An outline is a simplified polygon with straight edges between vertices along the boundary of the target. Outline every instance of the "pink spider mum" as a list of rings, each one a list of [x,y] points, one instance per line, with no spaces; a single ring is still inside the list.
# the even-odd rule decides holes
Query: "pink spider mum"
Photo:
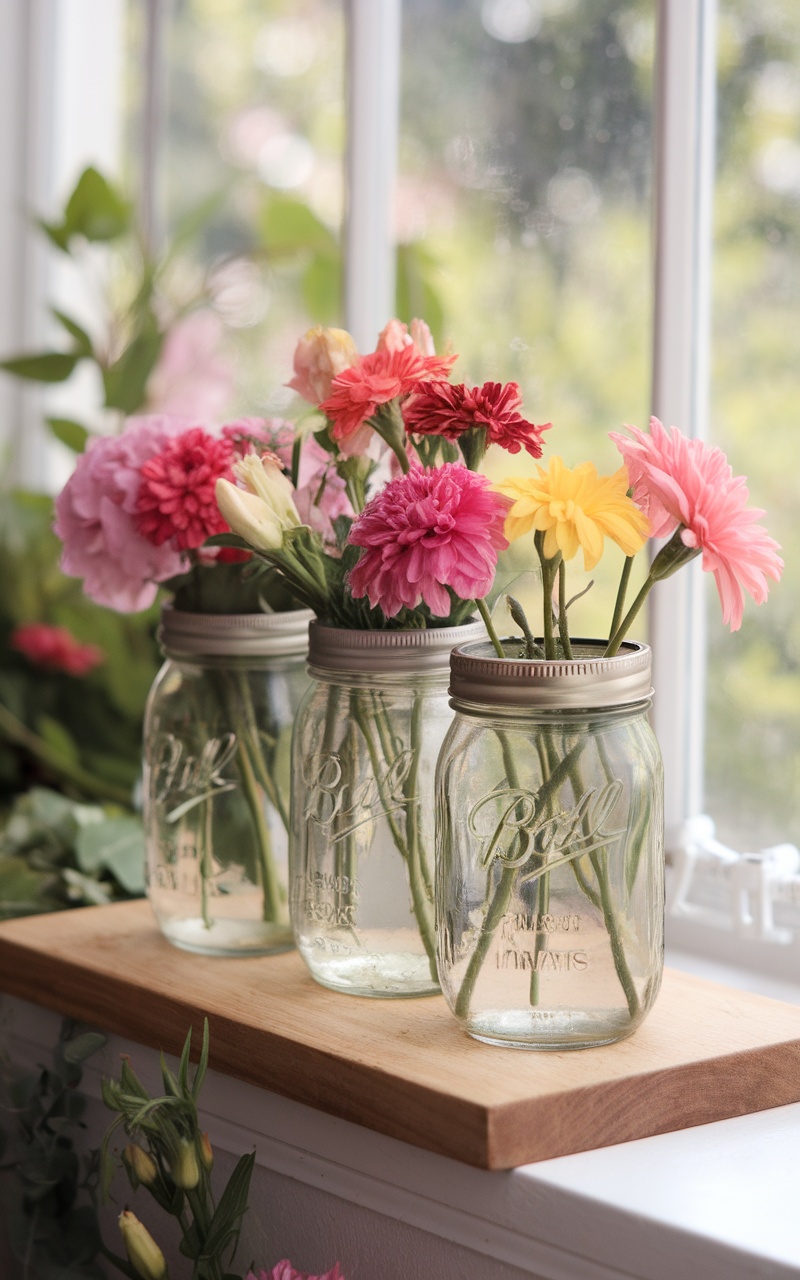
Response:
[[[390,482],[367,505],[350,530],[349,543],[366,549],[348,578],[353,597],[368,596],[372,606],[379,606],[387,617],[394,617],[404,606],[412,610],[423,600],[437,617],[446,617],[452,609],[448,586],[463,600],[482,598],[492,585],[498,551],[509,546],[502,530],[509,501],[490,489],[488,480],[459,464],[448,463],[430,470],[415,466],[406,474]]]
[[[686,438],[675,426],[668,432],[655,416],[650,421],[650,436],[635,427],[626,426],[633,439],[617,433],[610,434],[626,462],[636,504],[649,516],[653,537],[666,537],[679,527],[683,545],[702,551],[702,568],[714,574],[724,618],[734,632],[741,626],[745,590],[760,605],[768,597],[767,577],[779,582],[783,566],[779,546],[758,522],[764,511],[746,506],[749,495],[745,478],[734,476],[723,452],[699,440]]]
[[[487,430],[487,443],[497,444],[514,455],[523,447],[534,459],[542,456],[542,435],[552,424],[537,425],[524,419],[519,412],[522,404],[518,383],[485,382],[481,387],[469,388],[463,384],[453,385],[447,382],[433,381],[420,388],[404,409],[405,427],[410,434],[436,434],[455,441],[465,432],[474,428]]]
[[[452,365],[457,357],[431,357],[422,355],[413,344],[390,349],[384,348],[363,356],[351,367],[344,370],[333,379],[329,396],[321,403],[320,408],[333,422],[332,435],[338,442],[347,442],[376,411],[378,407],[415,390],[418,383],[441,377]]]
[[[9,646],[21,653],[33,664],[46,669],[61,671],[76,677],[83,676],[105,661],[105,654],[98,646],[80,643],[67,628],[40,623],[22,625],[14,630],[9,638]]]
[[[220,478],[233,479],[234,446],[230,440],[212,436],[200,427],[192,427],[167,442],[162,451],[143,464],[140,470],[141,482],[136,504],[138,531],[152,543],[159,546],[169,541],[180,550],[198,548],[209,536],[228,531],[228,526],[218,510],[215,493],[216,480]]]

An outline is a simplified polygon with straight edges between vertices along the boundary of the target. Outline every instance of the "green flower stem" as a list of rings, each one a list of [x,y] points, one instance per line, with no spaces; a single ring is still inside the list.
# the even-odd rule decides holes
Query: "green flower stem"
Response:
[[[244,792],[251,814],[255,830],[262,884],[263,901],[262,906],[262,919],[266,922],[277,921],[279,917],[281,894],[272,849],[272,841],[263,808],[261,793],[259,789],[247,744],[240,739],[238,748],[237,759],[243,783]]]
[[[475,599],[476,606],[485,625],[488,634],[492,644],[498,657],[502,659],[506,656],[495,629],[488,608],[484,599]]]
[[[7,741],[26,750],[54,773],[66,781],[71,782],[85,794],[131,809],[131,795],[129,791],[97,777],[78,764],[65,758],[53,747],[29,728],[0,703],[0,732]]]
[[[608,657],[615,656],[618,652],[621,644],[655,583],[655,579],[648,577],[639,592],[623,620],[613,632],[603,656]]]
[[[558,577],[559,600],[558,621],[559,634],[564,657],[569,660],[573,657],[568,628],[566,592],[566,567],[562,558],[559,562],[557,571]]]
[[[201,905],[201,915],[205,928],[211,929],[212,923],[209,905],[209,887],[213,873],[212,836],[213,824],[213,802],[206,800],[202,806],[202,817],[198,833],[202,841],[199,863],[200,869]]]
[[[639,1013],[639,1001],[624,951],[610,890],[605,862],[608,852],[604,850],[602,860],[600,850],[589,854],[598,884],[604,921],[609,937],[615,968],[624,992],[632,1021]]]
[[[686,546],[681,539],[685,527],[681,524],[672,536],[670,540],[658,553],[651,564],[648,576],[630,609],[623,620],[612,634],[604,656],[614,656],[652,588],[656,583],[669,577],[700,554],[701,548]]]
[[[406,449],[406,442],[407,438],[403,418],[395,399],[379,407],[374,416],[367,421],[395,454],[403,474],[409,473],[410,465]]]
[[[635,557],[629,556],[625,558],[621,573],[609,635],[610,638],[615,636],[622,620],[624,607],[632,569]]]
[[[561,556],[560,552],[553,558],[546,557],[544,553],[544,533],[537,531],[535,535],[534,542],[540,560],[542,576],[543,618],[543,634],[545,653],[545,657],[550,660],[557,658],[553,625],[553,611],[552,596]]]

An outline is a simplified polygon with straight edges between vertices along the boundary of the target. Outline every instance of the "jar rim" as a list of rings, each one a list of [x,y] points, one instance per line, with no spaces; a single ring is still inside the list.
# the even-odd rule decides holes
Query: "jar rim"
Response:
[[[572,641],[573,657],[569,659],[551,659],[499,658],[491,645],[485,642],[460,645],[451,654],[450,694],[454,701],[490,707],[502,706],[537,709],[566,709],[614,707],[646,702],[652,697],[650,647],[642,642],[624,641],[617,656],[603,657],[606,641],[578,639]],[[519,641],[506,639],[500,643],[519,645]]]
[[[309,625],[309,668],[327,672],[366,674],[408,673],[447,669],[450,653],[459,642],[478,641],[486,635],[484,624],[479,621],[449,627],[407,630],[364,630],[341,628],[315,620]]]
[[[162,607],[158,638],[165,655],[175,658],[213,656],[248,657],[279,657],[305,654],[308,646],[308,627],[313,615],[311,610],[301,609],[270,613],[226,614],[194,613],[176,609],[171,603]]]

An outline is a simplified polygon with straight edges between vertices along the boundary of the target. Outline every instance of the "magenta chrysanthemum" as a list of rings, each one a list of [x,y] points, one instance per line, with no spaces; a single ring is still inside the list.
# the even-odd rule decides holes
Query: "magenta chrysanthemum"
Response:
[[[615,433],[610,434],[626,462],[635,501],[649,518],[653,537],[666,537],[679,527],[683,545],[702,551],[702,569],[714,573],[724,618],[733,632],[741,626],[745,591],[760,605],[768,596],[767,578],[779,581],[783,567],[779,546],[758,522],[764,511],[746,506],[749,495],[745,478],[734,476],[723,452],[697,439],[688,439],[674,426],[668,432],[655,416],[650,423],[651,435],[627,425],[632,438]]]
[[[215,493],[216,480],[220,478],[233,479],[234,446],[229,439],[214,437],[200,427],[192,427],[168,442],[162,451],[147,461],[140,469],[141,482],[136,504],[138,531],[152,543],[159,546],[169,541],[180,550],[198,548],[209,536],[228,531],[228,526],[218,509]]]
[[[350,530],[349,543],[365,549],[348,580],[354,597],[367,595],[372,606],[379,606],[387,617],[393,617],[405,606],[411,610],[424,601],[436,617],[446,617],[452,608],[447,586],[462,600],[482,598],[492,585],[498,551],[508,546],[502,529],[510,501],[490,489],[488,480],[458,464],[449,463],[434,469],[413,468],[406,474],[390,482],[369,502]]]
[[[454,441],[471,428],[486,428],[487,442],[498,445],[514,455],[524,448],[534,459],[542,456],[542,435],[552,424],[537,425],[524,419],[519,411],[522,405],[520,389],[517,383],[486,382],[480,387],[469,388],[463,384],[453,385],[447,382],[435,381],[422,386],[404,408],[404,418],[407,431],[411,434],[437,434]]]
[[[332,435],[338,441],[344,441],[354,435],[379,406],[414,391],[418,384],[434,377],[441,378],[455,361],[456,356],[432,357],[422,355],[412,344],[398,349],[381,349],[363,356],[351,367],[344,370],[333,379],[329,396],[321,403],[320,408],[333,422]]]

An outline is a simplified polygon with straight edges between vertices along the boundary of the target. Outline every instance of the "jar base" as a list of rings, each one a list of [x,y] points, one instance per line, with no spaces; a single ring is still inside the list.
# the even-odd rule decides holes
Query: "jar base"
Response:
[[[294,944],[291,932],[288,926],[257,921],[230,919],[214,919],[209,928],[200,916],[177,919],[163,919],[158,922],[166,939],[177,948],[197,954],[218,957],[249,957],[277,954],[293,949]]]
[[[630,1036],[639,1026],[641,1018],[632,1023],[626,1011],[615,1017],[609,1014],[600,1025],[598,1018],[580,1011],[564,1010],[496,1010],[470,1021],[464,1028],[471,1038],[493,1046],[534,1051],[551,1051],[555,1052],[600,1047],[615,1043]]]
[[[441,994],[440,985],[431,978],[428,957],[408,952],[389,952],[377,954],[322,958],[316,950],[299,945],[299,950],[315,981],[321,985],[341,993],[372,998],[412,998]]]

